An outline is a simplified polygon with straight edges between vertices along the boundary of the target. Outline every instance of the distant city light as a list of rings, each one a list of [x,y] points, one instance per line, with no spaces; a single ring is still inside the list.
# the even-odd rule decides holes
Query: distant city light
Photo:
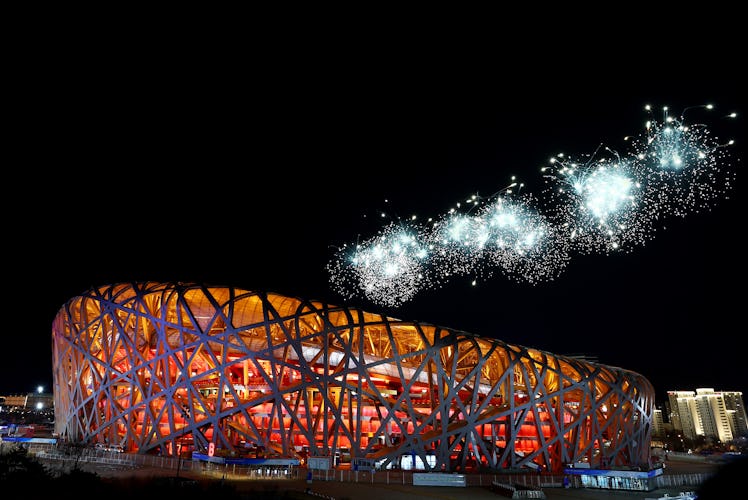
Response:
[[[37,391],[39,394],[43,393],[44,388],[42,387],[44,386],[40,385],[37,387]]]
[[[36,409],[39,410],[43,409],[44,406],[42,402],[37,402],[36,405]]]

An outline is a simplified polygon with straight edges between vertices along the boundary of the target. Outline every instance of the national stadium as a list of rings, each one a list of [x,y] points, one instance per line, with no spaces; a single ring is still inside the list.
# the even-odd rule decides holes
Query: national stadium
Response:
[[[56,433],[62,441],[119,447],[129,453],[181,456],[184,451],[214,455],[292,458],[327,457],[340,466],[358,459],[370,460],[378,467],[401,467],[407,463],[420,470],[451,471],[526,469],[559,473],[569,464],[586,463],[593,467],[648,467],[655,393],[648,379],[635,372],[417,321],[405,321],[355,308],[266,292],[191,283],[131,282],[92,288],[63,304],[52,323],[52,336]]]

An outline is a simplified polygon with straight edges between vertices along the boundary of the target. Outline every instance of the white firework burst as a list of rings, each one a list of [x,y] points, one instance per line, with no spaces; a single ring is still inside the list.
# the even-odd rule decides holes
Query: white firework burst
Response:
[[[328,265],[328,270],[331,274],[332,282],[341,294],[351,297],[362,296],[374,302],[390,306],[397,306],[413,298],[416,293],[429,285],[429,248],[421,243],[423,239],[417,227],[407,227],[393,223],[384,228],[378,235],[351,248],[345,247],[339,250],[337,255]]]
[[[427,227],[391,224],[369,240],[339,249],[327,266],[333,286],[346,297],[362,296],[378,304],[397,306],[411,299],[423,289],[439,286],[456,276],[472,275],[484,278],[500,273],[509,278],[534,284],[554,279],[565,269],[573,252],[582,254],[630,251],[652,239],[664,219],[710,208],[731,189],[735,177],[727,147],[733,142],[720,143],[704,124],[687,124],[683,114],[676,119],[665,113],[662,121],[648,120],[643,133],[629,142],[630,150],[621,155],[606,146],[591,154],[569,157],[559,154],[542,170],[548,186],[538,200],[530,194],[515,192],[516,182],[485,201],[474,194]]]

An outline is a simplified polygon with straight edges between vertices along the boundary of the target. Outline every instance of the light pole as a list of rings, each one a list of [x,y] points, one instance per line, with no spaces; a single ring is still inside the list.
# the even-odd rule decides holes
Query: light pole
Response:
[[[179,478],[181,466],[182,452],[182,444],[181,442],[177,444],[178,456],[178,465],[176,473],[176,477]]]
[[[180,408],[182,411],[183,420],[184,420],[181,434],[177,443],[178,459],[178,465],[176,475],[177,478],[179,478],[181,468],[182,456],[182,451],[184,440],[188,423],[189,412],[184,410],[184,408]]]

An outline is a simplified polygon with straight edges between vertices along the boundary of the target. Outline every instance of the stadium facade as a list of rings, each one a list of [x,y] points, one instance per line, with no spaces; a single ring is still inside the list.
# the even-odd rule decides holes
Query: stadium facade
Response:
[[[569,463],[586,462],[593,467],[648,466],[655,392],[647,379],[634,372],[420,322],[400,320],[366,311],[271,293],[187,283],[134,282],[93,288],[65,303],[54,319],[52,330],[56,432],[62,440],[121,447],[131,453],[177,454],[186,450],[246,456],[250,453],[284,457],[335,456],[376,459],[382,467],[397,464],[405,455],[430,469],[452,471],[528,468],[559,472]]]

